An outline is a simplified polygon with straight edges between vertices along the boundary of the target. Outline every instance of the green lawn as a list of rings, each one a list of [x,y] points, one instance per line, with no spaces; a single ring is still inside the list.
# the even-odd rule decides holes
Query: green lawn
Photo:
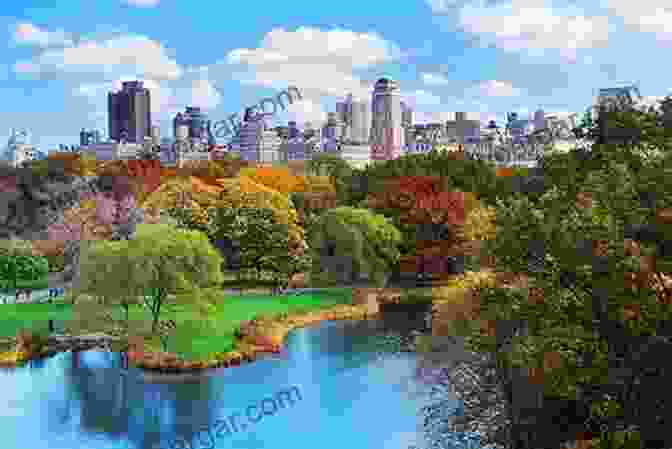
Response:
[[[34,290],[47,289],[50,287],[48,278],[44,277],[46,278],[31,281],[23,280],[16,280],[16,287],[20,289],[25,289],[29,288]],[[14,286],[14,283],[5,279],[0,279],[0,289],[9,289]]]
[[[193,306],[187,305],[171,305],[170,310],[166,310],[165,319],[174,319],[177,324],[177,330],[174,337],[168,341],[168,350],[189,357],[199,358],[213,352],[226,351],[232,348],[234,330],[241,321],[249,320],[258,314],[265,314],[272,315],[284,312],[305,312],[332,306],[351,303],[351,290],[333,290],[299,295],[287,295],[279,296],[262,295],[224,296],[221,302],[215,304],[213,319],[216,324],[214,329],[202,328],[203,320]]]
[[[178,324],[174,336],[169,337],[167,350],[189,358],[203,358],[213,352],[232,350],[234,330],[241,321],[250,320],[257,314],[270,315],[285,312],[305,312],[341,304],[351,304],[351,289],[331,289],[330,290],[298,295],[219,295],[213,305],[211,317],[215,325],[208,327],[200,312],[194,304],[173,299],[163,306],[160,319],[165,320],[173,319]],[[72,307],[67,303],[56,303],[52,304],[16,304],[0,305],[0,337],[15,336],[18,329],[25,328],[39,330],[48,330],[48,319],[66,321],[72,317]],[[132,306],[129,311],[130,332],[138,331],[145,335],[151,327],[151,315],[140,306]],[[88,328],[82,333],[95,332],[106,332],[105,328]],[[160,339],[150,339],[150,346],[160,349]],[[118,307],[112,310],[118,316],[122,316]]]
[[[50,304],[46,303],[6,304],[0,304],[0,337],[15,336],[18,329],[32,329],[38,331],[48,331],[48,320],[52,319],[59,322],[64,322],[70,319],[72,315],[71,305],[66,303],[55,303]]]

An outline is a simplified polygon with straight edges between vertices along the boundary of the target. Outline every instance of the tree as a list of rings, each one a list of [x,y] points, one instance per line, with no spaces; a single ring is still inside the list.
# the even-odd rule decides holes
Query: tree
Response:
[[[43,279],[47,275],[49,268],[49,264],[46,258],[39,256],[33,254],[32,246],[29,241],[18,239],[3,239],[0,243],[0,283],[2,290],[8,293],[17,289],[17,281],[35,281]]]
[[[144,303],[152,316],[152,332],[155,332],[162,308],[168,295],[180,293],[185,291],[193,293],[192,297],[197,298],[199,289],[223,282],[220,266],[222,262],[221,257],[202,232],[178,229],[169,225],[160,224],[144,225],[138,226],[137,237],[133,240],[119,242],[127,253],[127,257],[132,258],[139,267],[131,281],[144,288],[146,293],[143,297]],[[189,295],[178,295],[184,297]]]
[[[287,167],[257,167],[255,168],[247,168],[241,169],[239,176],[245,176],[257,183],[268,187],[285,195],[288,195],[293,192],[303,192],[306,188],[306,180],[304,176],[298,176],[292,175]]]
[[[669,441],[669,432],[663,421],[670,413],[672,398],[663,391],[655,380],[664,378],[665,370],[660,351],[668,351],[672,310],[669,298],[670,289],[661,282],[662,274],[672,272],[672,266],[661,242],[670,242],[669,224],[662,218],[669,205],[671,186],[663,180],[672,140],[661,131],[649,128],[655,117],[630,110],[631,116],[621,115],[627,123],[640,123],[639,139],[593,145],[591,153],[579,163],[574,155],[555,156],[544,163],[552,182],[537,200],[519,196],[498,199],[495,209],[496,238],[485,241],[484,253],[495,258],[498,272],[522,274],[527,279],[528,289],[510,289],[499,286],[479,288],[480,319],[467,323],[467,349],[493,354],[500,366],[526,370],[530,381],[542,384],[545,397],[573,401],[588,414],[586,430],[594,432],[595,442],[613,447],[626,447],[616,444],[626,428],[633,426],[648,448],[657,441]],[[514,323],[504,336],[493,323]],[[647,160],[649,150],[661,150],[662,156]],[[571,169],[561,176],[563,167]],[[515,416],[514,427],[521,421]],[[644,199],[642,193],[653,193]],[[649,376],[644,368],[655,373]]]
[[[273,212],[267,209],[243,208],[237,209],[217,208],[210,210],[208,233],[212,241],[238,242],[240,249],[240,270],[249,270],[258,276],[264,273],[269,273],[277,285],[286,284],[292,275],[307,270],[310,266],[310,260],[304,251],[298,253],[291,251],[287,224],[276,222]]]
[[[28,256],[33,255],[33,246],[31,241],[15,238],[9,239],[0,239],[0,255],[15,255]]]
[[[94,195],[87,195],[82,197],[78,205],[65,211],[59,221],[49,226],[47,230],[49,239],[64,242],[64,253],[66,264],[66,274],[68,279],[78,282],[77,273],[79,269],[79,256],[82,246],[88,245],[88,241],[97,240],[115,240],[130,239],[134,237],[136,226],[144,221],[144,211],[136,206],[134,197],[117,178],[112,178],[111,192],[101,192]]]
[[[65,245],[63,241],[53,240],[32,240],[33,254],[47,258],[49,265],[49,272],[61,272],[65,267],[65,262],[64,251]]]
[[[75,294],[79,295],[84,294],[97,298],[99,303],[109,306],[118,305],[122,307],[125,313],[125,323],[128,330],[128,318],[129,306],[138,302],[145,292],[144,284],[138,278],[138,274],[145,270],[144,266],[138,264],[139,260],[131,256],[127,243],[123,241],[103,241],[94,242],[82,256],[82,260],[80,276],[81,281]]]
[[[326,175],[333,185],[339,202],[345,204],[353,206],[354,204],[351,200],[355,194],[353,191],[353,177],[358,173],[350,165],[339,156],[327,153],[322,153],[315,156],[307,162],[307,169],[310,175],[318,177]]]
[[[351,261],[353,273],[361,273],[367,275],[379,285],[384,284],[390,267],[399,260],[399,252],[397,246],[401,241],[401,233],[382,215],[374,214],[366,209],[359,209],[348,207],[339,207],[326,212],[321,216],[314,232],[310,246],[313,250],[313,255],[316,260],[322,259],[319,267],[314,265],[314,271],[334,271],[335,267],[327,266],[325,257],[337,256],[345,257]]]
[[[187,224],[190,228],[207,232],[208,209],[212,207],[237,209],[242,208],[256,208],[272,210],[275,218],[279,223],[287,224],[289,231],[290,247],[293,251],[304,246],[304,232],[299,224],[296,210],[292,206],[289,197],[257,183],[244,176],[239,178],[218,180],[216,185],[207,184],[195,177],[172,180],[165,183],[149,197],[143,207],[149,210],[166,210],[171,213],[181,209],[175,218]]]

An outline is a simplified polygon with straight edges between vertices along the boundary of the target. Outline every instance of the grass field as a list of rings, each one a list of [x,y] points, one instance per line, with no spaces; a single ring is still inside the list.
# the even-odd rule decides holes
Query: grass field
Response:
[[[232,349],[234,332],[240,322],[251,319],[256,315],[272,315],[285,312],[291,313],[312,311],[318,309],[352,302],[351,289],[333,289],[297,295],[231,295],[217,294],[208,315],[209,323],[195,304],[173,297],[163,306],[160,320],[174,320],[177,325],[176,332],[167,339],[167,350],[188,358],[200,359],[213,352],[227,351]],[[44,331],[48,328],[48,319],[64,322],[68,332],[81,333],[109,332],[112,325],[109,321],[94,319],[87,320],[86,316],[80,322],[70,321],[73,317],[73,307],[68,303],[56,303],[52,304],[14,304],[0,305],[0,337],[15,336],[18,329],[28,329]],[[147,310],[138,305],[129,309],[129,332],[149,336],[151,328],[151,316]],[[108,308],[91,303],[91,307],[99,313],[105,309],[118,317],[122,316],[120,307]],[[159,337],[147,339],[151,348],[161,349],[161,343]],[[74,305],[74,311],[80,306]]]
[[[47,289],[50,287],[48,278],[43,278],[43,279],[31,281],[19,280],[16,281],[16,287],[20,289],[28,288],[37,290],[42,289]],[[0,289],[8,289],[14,285],[12,282],[5,279],[0,279]]]
[[[168,340],[168,350],[188,357],[199,358],[213,352],[226,351],[232,349],[234,339],[233,334],[238,324],[242,321],[250,320],[257,314],[270,315],[286,312],[291,313],[311,311],[340,304],[351,304],[351,292],[347,290],[334,290],[317,292],[308,294],[275,296],[263,295],[224,296],[222,301],[215,303],[213,313],[210,317],[215,326],[205,326],[201,315],[190,305],[171,304],[170,309],[165,312],[164,319],[172,319],[176,321],[177,327],[174,337]],[[158,338],[153,344],[159,343]]]
[[[0,337],[16,336],[17,329],[30,329],[38,331],[48,331],[48,320],[52,319],[59,322],[64,322],[70,320],[72,316],[72,307],[70,304],[62,303],[16,304],[4,304],[0,305]]]

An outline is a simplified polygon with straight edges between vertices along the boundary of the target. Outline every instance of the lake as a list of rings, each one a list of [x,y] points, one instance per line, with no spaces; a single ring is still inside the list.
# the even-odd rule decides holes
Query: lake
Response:
[[[436,402],[436,385],[424,384],[415,378],[417,360],[415,354],[394,351],[395,334],[383,329],[380,321],[331,321],[313,327],[293,330],[286,339],[286,351],[236,368],[212,370],[206,375],[179,382],[157,382],[148,380],[139,369],[123,369],[119,354],[93,351],[59,354],[49,359],[30,362],[30,366],[0,371],[0,432],[3,449],[172,449],[176,448],[297,449],[421,449],[429,447],[425,440],[422,407]],[[442,392],[439,399],[448,401],[449,414],[460,408],[460,402],[448,392]],[[440,447],[479,447],[448,444]],[[447,435],[448,440],[461,436]]]

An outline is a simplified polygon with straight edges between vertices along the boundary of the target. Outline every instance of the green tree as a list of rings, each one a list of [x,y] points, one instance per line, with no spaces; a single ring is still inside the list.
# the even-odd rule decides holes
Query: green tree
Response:
[[[75,293],[79,295],[89,295],[96,299],[99,304],[109,306],[120,306],[124,312],[124,323],[128,330],[129,305],[137,304],[145,292],[144,280],[138,275],[146,268],[139,264],[139,259],[135,258],[129,250],[127,241],[95,241],[82,255],[81,278],[79,286]]]
[[[4,239],[0,240],[0,255],[18,255],[29,256],[33,254],[31,241],[21,239],[13,238],[8,239]]]
[[[304,252],[291,250],[288,229],[287,225],[276,220],[272,210],[267,209],[249,208],[234,209],[226,208],[213,208],[208,211],[208,233],[215,242],[238,242],[240,247],[240,270],[248,270],[258,277],[263,273],[271,274],[275,285],[285,284],[292,275],[307,270],[310,266],[310,257]],[[224,243],[219,247],[225,252]]]
[[[381,215],[375,214],[366,209],[360,209],[349,207],[339,207],[328,211],[321,216],[312,234],[313,239],[309,245],[313,250],[313,256],[316,260],[332,250],[335,256],[346,257],[352,261],[353,273],[362,273],[367,275],[379,285],[384,285],[390,267],[397,263],[399,259],[399,251],[397,246],[401,241],[402,237],[398,229],[387,219]],[[313,264],[315,275],[320,271],[334,270],[322,263],[318,266]]]
[[[346,204],[351,205],[350,201],[353,195],[352,188],[352,179],[356,172],[348,163],[339,156],[327,153],[317,154],[307,162],[307,169],[309,173],[320,176],[328,175],[335,188],[337,201],[341,204]]]
[[[496,200],[497,239],[487,240],[484,246],[486,254],[495,257],[498,272],[523,273],[530,283],[527,289],[488,287],[479,290],[481,323],[476,320],[464,324],[468,330],[466,340],[468,349],[492,353],[501,366],[526,368],[531,378],[542,369],[545,396],[579,401],[590,410],[589,427],[597,431],[600,447],[623,447],[615,444],[619,430],[634,425],[645,437],[661,431],[656,413],[669,414],[671,397],[643,396],[635,402],[632,395],[637,385],[652,381],[640,367],[650,364],[650,369],[661,369],[659,356],[644,357],[640,349],[642,341],[655,342],[670,335],[668,324],[672,321],[672,307],[666,297],[653,289],[649,281],[656,280],[660,271],[671,272],[669,248],[672,237],[668,225],[654,222],[656,212],[671,207],[672,184],[663,182],[670,155],[670,138],[663,130],[650,128],[657,118],[650,112],[630,111],[616,114],[629,126],[639,126],[638,139],[606,144],[594,143],[591,153],[563,155],[543,161],[552,183],[537,200],[519,196]],[[522,323],[510,335],[510,348],[502,349],[501,335],[484,328],[483,323]],[[639,255],[627,251],[626,238],[637,240]],[[636,285],[625,282],[633,272],[647,281]],[[575,200],[578,192],[589,195],[592,205]],[[661,413],[654,410],[654,399],[664,403]],[[647,152],[660,151],[663,156],[647,159]],[[570,180],[562,180],[561,172],[564,168]],[[651,268],[650,257],[655,257],[655,269]],[[624,368],[616,373],[614,367]]]
[[[49,269],[49,265],[48,260],[44,257],[33,255],[32,246],[30,241],[18,239],[4,239],[0,241],[0,284],[3,292],[10,294],[16,290],[20,281],[38,281],[47,276]]]
[[[134,240],[118,242],[127,253],[127,257],[132,258],[138,267],[131,281],[144,288],[143,302],[152,315],[152,333],[156,331],[162,307],[168,295],[189,292],[193,293],[193,298],[198,299],[198,290],[223,282],[220,268],[222,259],[203,232],[178,229],[166,224],[138,225],[136,238]],[[182,298],[190,295],[177,295]]]

